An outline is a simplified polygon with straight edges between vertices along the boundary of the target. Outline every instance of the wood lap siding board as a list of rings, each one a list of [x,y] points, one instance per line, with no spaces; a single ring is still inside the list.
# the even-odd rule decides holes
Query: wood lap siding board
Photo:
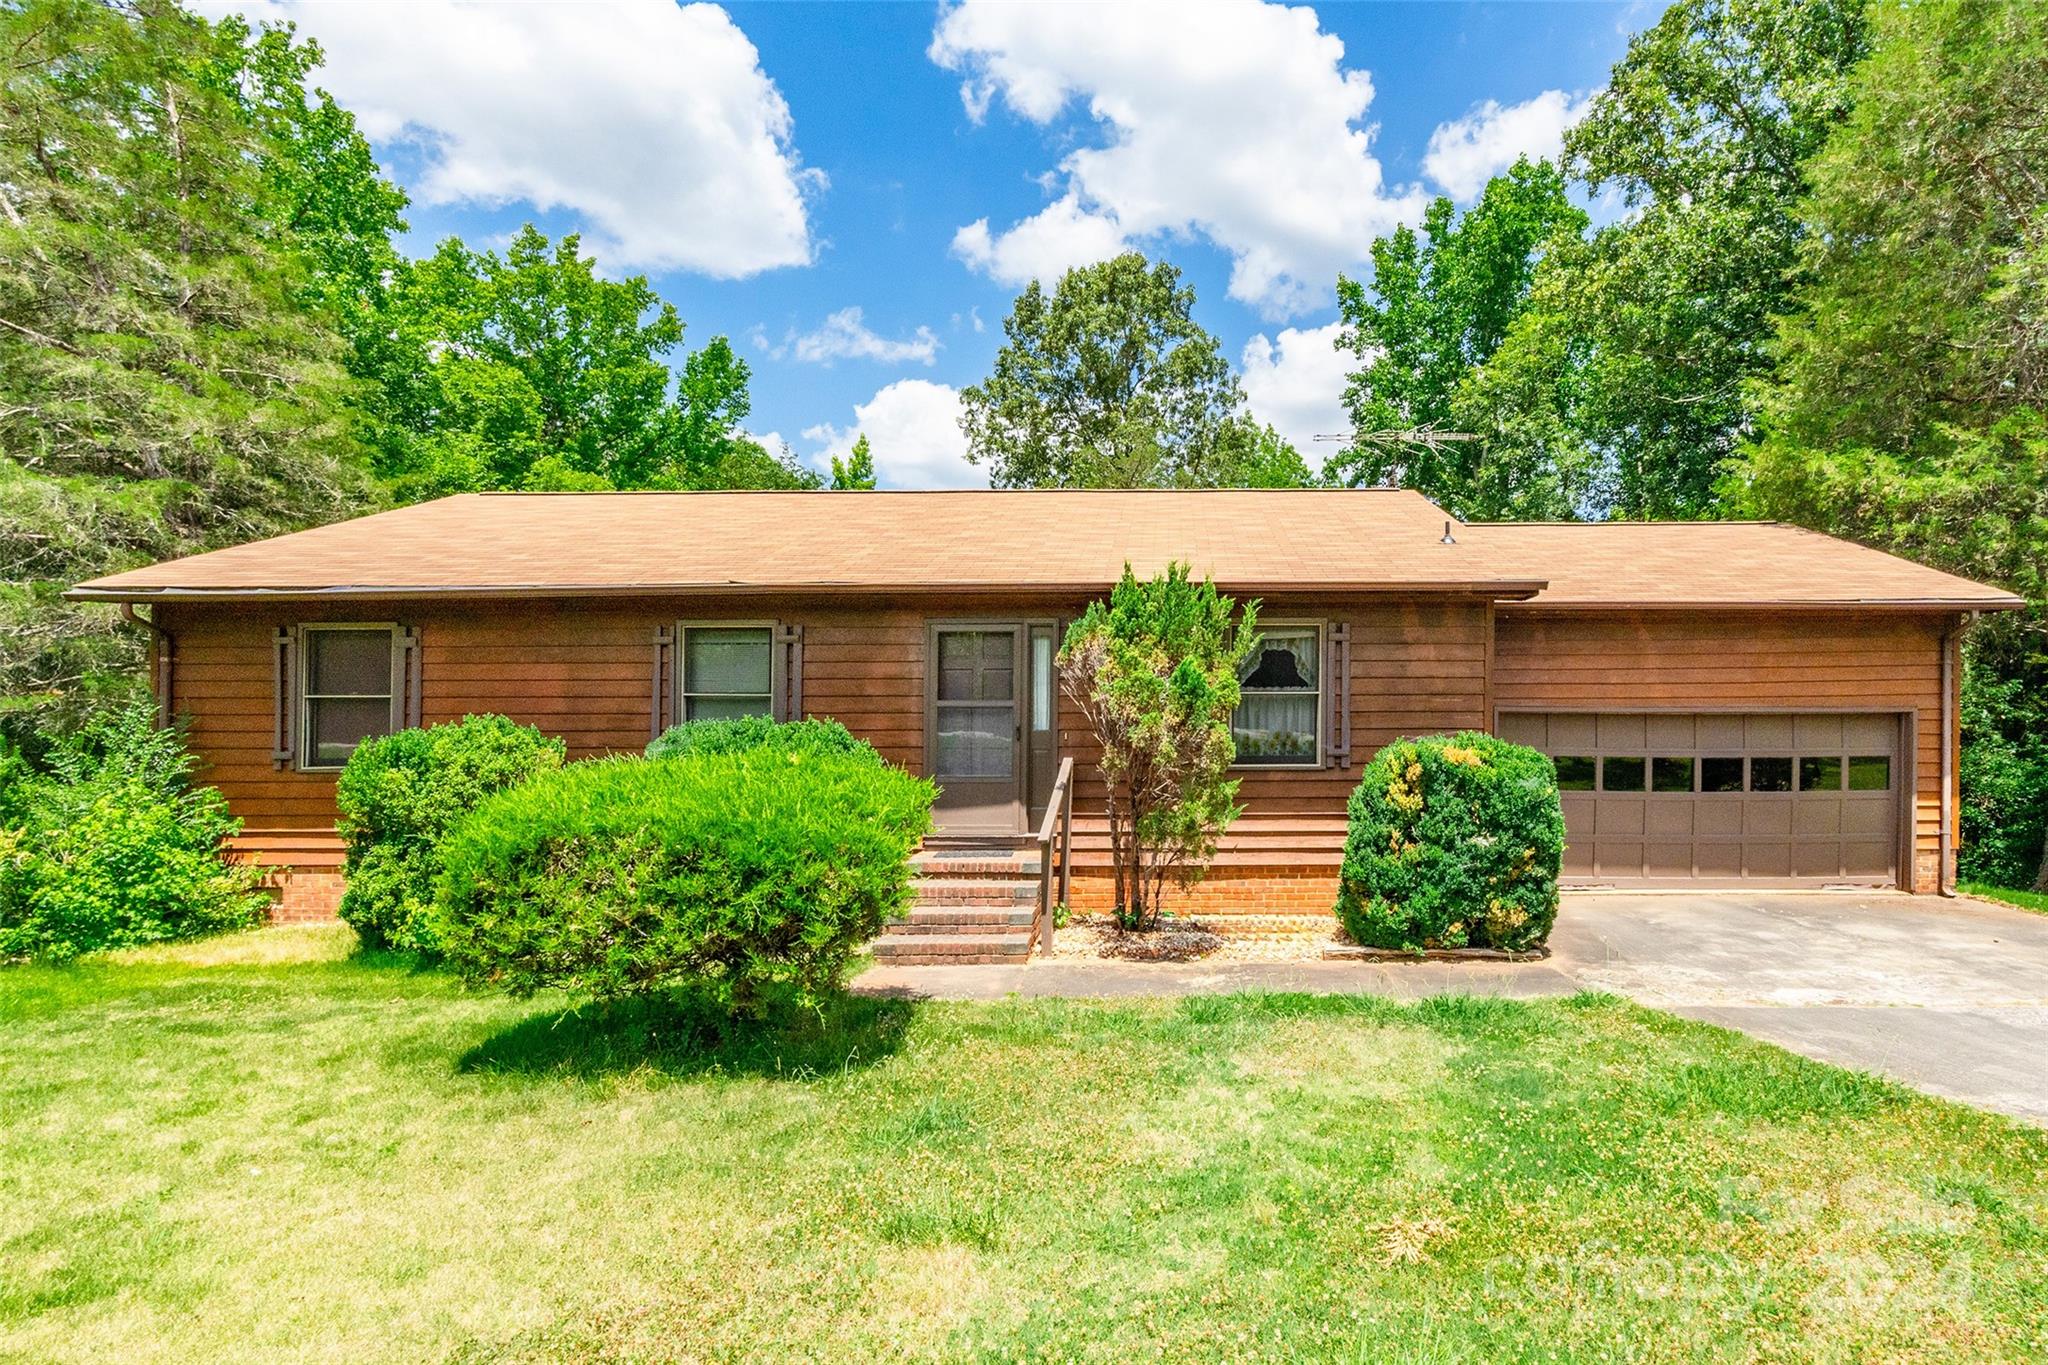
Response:
[[[1502,608],[1497,621],[1493,704],[1500,709],[1575,711],[1825,710],[1918,713],[1913,741],[1913,889],[1932,891],[1940,822],[1940,635],[1946,622],[1942,617],[1862,614],[1556,613]]]

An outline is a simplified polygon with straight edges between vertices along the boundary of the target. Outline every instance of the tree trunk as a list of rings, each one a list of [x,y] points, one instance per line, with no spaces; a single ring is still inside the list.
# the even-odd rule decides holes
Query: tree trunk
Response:
[[[2033,886],[2036,891],[2048,892],[2048,829],[2044,829],[2044,846],[2041,860]]]

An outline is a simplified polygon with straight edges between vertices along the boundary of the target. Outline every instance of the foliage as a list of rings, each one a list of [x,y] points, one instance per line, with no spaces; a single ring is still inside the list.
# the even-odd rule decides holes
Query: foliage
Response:
[[[1556,917],[1564,825],[1554,765],[1540,752],[1480,733],[1396,741],[1374,755],[1349,801],[1349,825],[1336,912],[1348,933],[1361,945],[1412,950],[1471,947],[1526,950],[1543,944]]]
[[[446,953],[467,975],[522,993],[555,986],[605,999],[681,990],[734,1013],[761,1014],[782,1002],[814,1007],[839,986],[859,949],[910,901],[909,856],[930,826],[933,784],[857,755],[762,750],[671,759],[608,759],[572,765],[487,800],[449,839],[435,925]]]
[[[399,272],[376,322],[387,337],[372,411],[380,471],[407,500],[472,489],[563,488],[699,488],[731,486],[736,476],[767,486],[803,486],[815,480],[761,450],[739,427],[750,409],[748,367],[722,336],[684,357],[676,372],[664,360],[683,343],[684,327],[673,306],[661,301],[643,276],[603,279],[573,233],[553,244],[529,223],[512,239],[503,256],[450,239],[432,256]]]
[[[347,884],[338,912],[367,946],[433,955],[438,949],[426,920],[440,869],[440,847],[450,830],[486,797],[561,765],[566,751],[563,742],[498,715],[484,715],[366,740],[354,750],[337,780],[338,829],[345,843]]]
[[[1329,464],[1329,475],[1348,484],[1415,487],[1460,517],[1567,516],[1586,499],[1578,452],[1570,468],[1529,466],[1515,442],[1495,442],[1497,424],[1465,429],[1461,422],[1475,406],[1463,396],[1475,373],[1490,360],[1529,303],[1537,267],[1558,240],[1575,241],[1587,216],[1568,201],[1562,174],[1553,164],[1522,159],[1487,184],[1479,200],[1459,218],[1449,198],[1438,197],[1426,212],[1420,237],[1407,225],[1373,243],[1371,284],[1339,278],[1339,304],[1345,328],[1339,343],[1359,358],[1345,395],[1354,435],[1352,444]]]
[[[1036,280],[1017,298],[1004,324],[1005,340],[988,378],[961,391],[962,421],[970,461],[985,466],[996,487],[1250,486],[1253,478],[1272,478],[1275,434],[1242,427],[1243,393],[1215,337],[1192,319],[1194,296],[1174,266],[1130,252],[1104,262],[1068,270],[1049,297]]]
[[[858,434],[845,460],[835,454],[831,459],[831,489],[835,491],[871,491],[877,487],[876,472],[868,438],[864,432]]]
[[[2048,889],[2041,874],[2048,869],[2048,701],[2023,678],[2002,677],[1974,660],[1964,670],[1961,715],[1963,743],[1959,782],[1962,799],[1962,841],[1958,853],[1958,877],[2005,887]]]
[[[870,745],[857,738],[840,723],[831,719],[808,718],[792,722],[776,722],[764,716],[689,721],[671,727],[649,744],[645,756],[654,759],[750,752],[759,749],[798,755],[861,755],[882,762]]]
[[[264,918],[268,899],[259,889],[261,869],[223,860],[221,843],[241,829],[217,789],[192,784],[193,761],[178,730],[156,728],[153,707],[141,702],[107,712],[47,755],[47,772],[33,773],[12,757],[0,758],[0,960],[26,958],[65,960],[82,953],[252,926]]]
[[[362,147],[315,109],[289,115],[308,52],[277,35],[251,47],[241,24],[213,26],[167,2],[115,7],[84,0],[34,0],[0,8],[0,49],[8,53],[0,104],[0,554],[0,693],[14,700],[6,728],[17,737],[36,722],[73,725],[91,700],[133,692],[140,636],[117,626],[109,608],[62,603],[62,589],[94,574],[289,530],[371,505],[375,498],[348,427],[343,337],[306,300],[323,292],[321,261],[343,256],[352,226],[321,211],[327,191],[354,193],[332,165],[298,161]]]
[[[1067,631],[1057,660],[1063,687],[1083,713],[1100,747],[1115,880],[1114,915],[1125,928],[1148,930],[1157,927],[1166,882],[1188,885],[1200,879],[1222,833],[1240,811],[1233,801],[1239,784],[1226,776],[1235,756],[1229,723],[1240,698],[1239,669],[1256,644],[1257,603],[1248,603],[1235,623],[1236,604],[1206,580],[1196,584],[1185,564],[1174,564],[1157,577],[1139,581],[1127,565],[1108,601],[1093,601]]]
[[[1764,428],[1723,491],[1740,511],[1832,530],[2026,595],[2031,611],[1979,627],[1970,643],[1963,772],[1966,874],[2025,886],[2048,874],[2041,850],[2048,823],[2048,767],[2042,759],[2048,699],[2048,177],[2048,12],[2039,7],[1969,3],[1917,6],[1887,3],[1872,9],[1873,51],[1849,82],[1854,109],[1808,166],[1802,286],[1778,330],[1776,371],[1756,389]]]
[[[1585,116],[1566,134],[1565,171],[1589,195],[1618,194],[1629,212],[1580,241],[1558,240],[1539,265],[1530,300],[1471,389],[1462,426],[1491,436],[1494,458],[1575,483],[1589,453],[1594,461],[1579,513],[1692,518],[1716,511],[1715,479],[1750,430],[1754,410],[1744,386],[1768,368],[1773,317],[1786,307],[1796,282],[1804,165],[1848,108],[1847,74],[1866,50],[1862,0],[1681,0],[1632,42]]]

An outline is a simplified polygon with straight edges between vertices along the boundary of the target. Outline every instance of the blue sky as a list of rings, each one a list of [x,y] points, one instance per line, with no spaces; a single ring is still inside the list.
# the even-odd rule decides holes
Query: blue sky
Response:
[[[1196,290],[1198,316],[1243,367],[1254,408],[1321,458],[1306,436],[1334,428],[1343,365],[1330,346],[1335,273],[1360,270],[1373,234],[1414,218],[1429,194],[1466,198],[1518,150],[1545,152],[1660,4],[1355,4],[1285,7],[1248,1],[1159,8],[835,3],[609,4],[337,3],[332,0],[202,0],[203,10],[291,20],[329,50],[321,81],[357,113],[390,173],[412,193],[416,249],[450,234],[493,245],[526,220],[554,233],[579,230],[608,273],[645,272],[685,318],[692,346],[723,332],[753,365],[753,429],[817,463],[868,428],[885,482],[906,487],[979,481],[959,459],[952,393],[986,373],[1020,282],[1131,244],[1176,263]]]

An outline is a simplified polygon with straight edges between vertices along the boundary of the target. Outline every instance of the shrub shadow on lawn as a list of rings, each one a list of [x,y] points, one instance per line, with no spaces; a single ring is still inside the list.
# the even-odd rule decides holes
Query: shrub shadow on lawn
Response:
[[[826,1005],[821,1012],[791,1009],[761,1020],[733,1019],[691,1002],[663,999],[587,1005],[565,1011],[539,1011],[487,1039],[458,1058],[457,1068],[464,1073],[529,1075],[597,1079],[644,1069],[675,1076],[721,1074],[804,1080],[872,1065],[897,1052],[919,1005],[904,999],[844,996]]]

